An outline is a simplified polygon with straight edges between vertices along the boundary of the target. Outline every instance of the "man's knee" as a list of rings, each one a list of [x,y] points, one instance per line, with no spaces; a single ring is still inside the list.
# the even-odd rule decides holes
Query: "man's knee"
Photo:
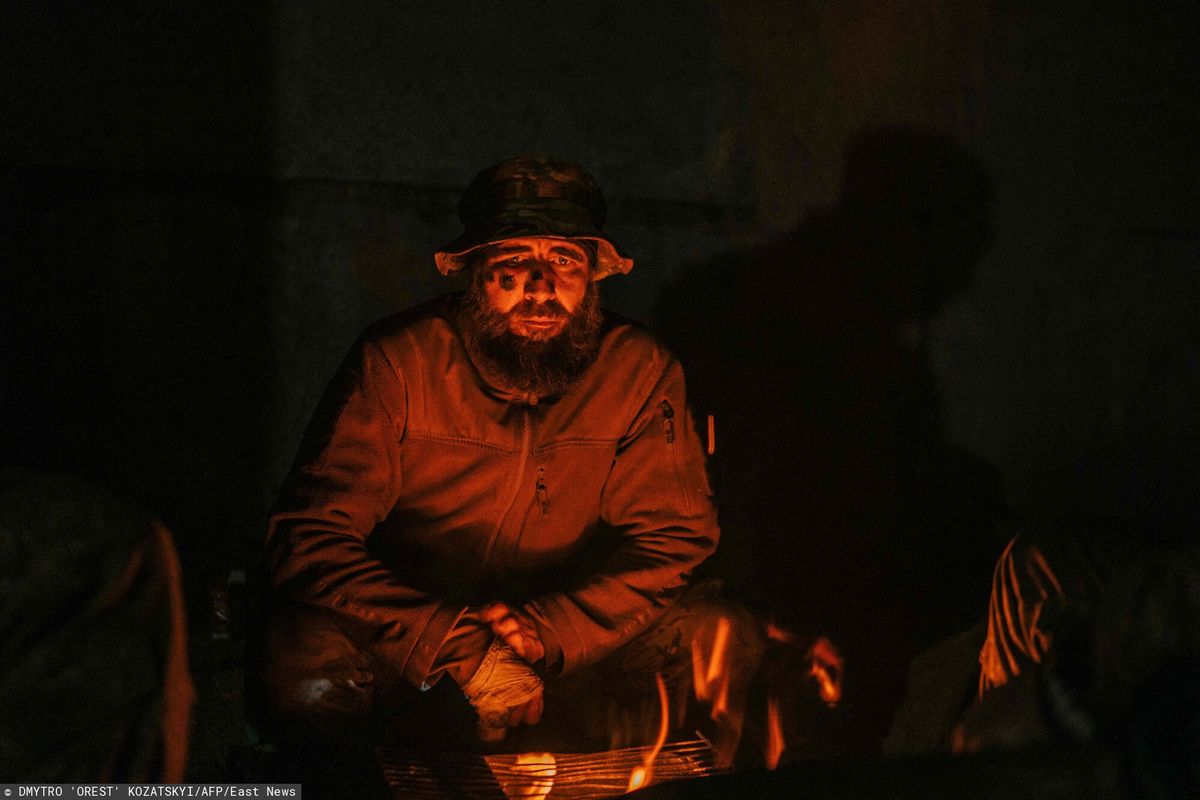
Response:
[[[290,605],[272,610],[266,627],[264,654],[260,677],[268,716],[276,722],[352,722],[365,720],[370,713],[375,691],[375,674],[370,656],[356,644],[331,612],[307,606]]]
[[[764,645],[760,627],[752,615],[738,603],[722,598],[691,593],[684,596],[649,629],[617,652],[613,661],[626,680],[652,689],[656,675],[661,675],[668,685],[691,684],[694,674],[725,673],[737,680],[754,675],[763,657]]]
[[[679,631],[683,640],[694,650],[698,648],[705,653],[723,649],[727,658],[757,661],[761,656],[763,648],[763,638],[759,624],[746,608],[734,601],[717,597],[685,597],[664,616],[663,623],[668,627]]]

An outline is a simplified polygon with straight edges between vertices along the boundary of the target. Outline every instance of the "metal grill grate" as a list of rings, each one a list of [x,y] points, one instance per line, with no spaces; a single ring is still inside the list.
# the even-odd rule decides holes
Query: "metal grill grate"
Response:
[[[380,764],[395,797],[416,800],[458,798],[543,798],[547,800],[579,800],[617,797],[625,793],[632,772],[642,765],[651,748],[639,747],[590,753],[542,753],[477,756],[461,754],[419,752],[394,748],[380,748],[378,752]],[[715,774],[714,752],[707,742],[698,740],[665,745],[654,762],[652,777],[648,785]]]

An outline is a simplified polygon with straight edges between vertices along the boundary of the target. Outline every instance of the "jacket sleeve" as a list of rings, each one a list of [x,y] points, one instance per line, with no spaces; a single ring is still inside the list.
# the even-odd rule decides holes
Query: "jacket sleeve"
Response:
[[[660,352],[656,379],[644,398],[625,437],[620,441],[601,499],[601,519],[618,533],[619,541],[613,553],[597,571],[575,588],[542,596],[528,605],[531,614],[561,651],[561,670],[566,672],[601,659],[650,626],[684,591],[691,571],[714,551],[720,534],[705,469],[704,459],[686,400],[683,371],[676,360]]]
[[[327,390],[305,436],[298,455],[270,516],[266,544],[266,562],[271,586],[278,598],[330,608],[372,631],[372,649],[399,666],[408,681],[419,687],[426,679],[439,648],[464,609],[441,603],[437,598],[400,583],[395,574],[369,553],[366,543],[374,527],[389,514],[399,496],[401,476],[399,455],[406,417],[406,394],[402,376],[378,346],[365,337],[354,346]]]

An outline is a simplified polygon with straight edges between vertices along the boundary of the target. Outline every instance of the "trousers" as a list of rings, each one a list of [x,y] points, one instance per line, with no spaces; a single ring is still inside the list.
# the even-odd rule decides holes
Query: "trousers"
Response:
[[[711,707],[696,707],[694,682],[696,658],[712,664],[715,646],[721,645],[721,669],[730,681],[723,698],[727,717],[734,719],[765,651],[758,623],[742,606],[717,596],[713,588],[701,584],[684,595],[652,626],[600,662],[565,676],[547,676],[545,688],[545,715],[538,726],[513,730],[505,749],[585,750],[652,744],[658,732],[663,713],[657,678],[667,689],[669,725],[672,734],[713,723]],[[424,692],[404,680],[397,666],[381,658],[371,647],[371,631],[330,610],[290,603],[273,608],[268,616],[260,677],[268,735],[282,739],[366,736],[375,742],[427,749],[475,751],[473,710],[449,676]]]

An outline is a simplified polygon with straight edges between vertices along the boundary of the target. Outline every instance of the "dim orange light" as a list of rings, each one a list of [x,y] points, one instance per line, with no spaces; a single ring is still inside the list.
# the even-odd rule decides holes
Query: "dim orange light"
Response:
[[[727,682],[728,677],[725,673],[725,658],[730,630],[730,622],[724,617],[720,617],[717,622],[710,652],[705,656],[699,636],[692,640],[692,656],[694,689],[697,699],[704,701],[712,701],[721,691],[718,681]]]
[[[785,747],[785,742],[783,734],[778,699],[774,697],[769,697],[767,703],[767,741],[765,755],[766,768],[773,770],[777,767]]]
[[[826,637],[819,637],[813,644],[806,655],[806,661],[810,662],[809,675],[817,680],[821,699],[829,706],[836,706],[842,695],[842,680],[844,660],[834,645]]]
[[[655,677],[659,695],[661,715],[659,731],[655,744],[643,760],[643,764],[633,769],[630,776],[626,791],[631,792],[649,784],[653,774],[653,765],[666,741],[669,729],[669,703],[667,689],[661,674],[656,674]]]
[[[788,644],[794,642],[796,638],[794,634],[778,625],[774,621],[769,621],[766,625],[765,631],[766,635],[769,640],[783,644]]]
[[[543,800],[550,794],[557,771],[556,759],[552,753],[529,753],[517,755],[513,772],[528,781],[514,791],[506,791],[506,795],[535,800]]]

